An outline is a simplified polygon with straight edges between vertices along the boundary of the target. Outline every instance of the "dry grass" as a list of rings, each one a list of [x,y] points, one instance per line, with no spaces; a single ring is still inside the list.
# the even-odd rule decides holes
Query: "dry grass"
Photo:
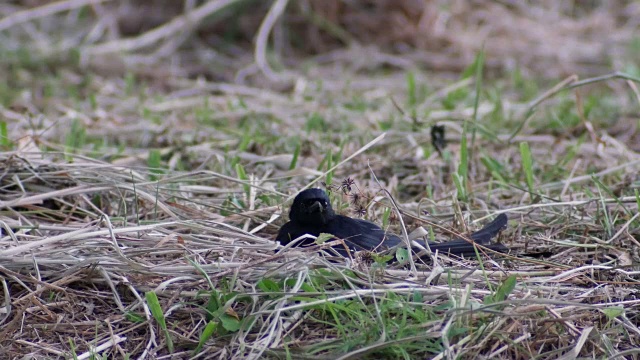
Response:
[[[346,37],[369,41],[367,23],[393,5],[381,0],[362,19],[350,1],[299,2],[284,10],[291,28],[301,27],[307,10],[338,26],[330,36],[309,25],[307,47],[288,48],[281,23],[270,26],[284,0],[250,13],[237,1],[235,11],[259,22],[239,19],[239,34],[261,32],[253,54],[215,35],[224,1],[212,1],[191,9],[191,15],[167,19],[168,10],[133,28],[134,38],[120,38],[114,28],[129,12],[125,5],[93,2],[87,15],[86,1],[66,1],[17,13],[23,4],[4,4],[0,11],[13,13],[0,21],[5,52],[15,55],[3,64],[7,87],[0,89],[3,103],[0,113],[8,133],[0,159],[0,346],[9,358],[167,357],[180,358],[338,357],[471,358],[639,357],[638,248],[638,90],[633,77],[581,82],[575,76],[546,92],[535,81],[497,79],[488,84],[475,110],[472,77],[455,82],[417,70],[437,57],[421,50],[441,43],[439,57],[459,57],[460,64],[469,64],[487,33],[496,37],[486,43],[488,68],[509,72],[510,55],[533,74],[590,73],[612,59],[623,62],[624,56],[602,55],[603,37],[613,37],[623,49],[638,26],[633,23],[634,3],[571,10],[544,2],[536,8],[479,1],[481,11],[456,2],[445,8],[437,1],[415,11],[403,0],[386,16],[420,19],[419,26],[400,29],[412,51],[384,48],[401,35],[371,36],[379,47],[336,48]],[[356,181],[355,189],[372,199],[365,216],[401,234],[399,217],[381,187],[394,196],[407,228],[471,230],[493,214],[505,211],[512,220],[500,240],[514,251],[498,258],[415,260],[415,266],[382,265],[361,254],[354,259],[329,259],[312,249],[283,249],[271,239],[286,219],[287,198],[304,187],[331,180],[334,185],[348,177]],[[282,54],[321,51],[309,64],[294,58],[284,72],[266,50],[267,35],[274,33]],[[459,143],[467,135],[470,144],[468,182],[462,194],[452,180],[464,153]],[[438,122],[446,127],[449,145],[441,156],[430,145],[429,126]],[[534,188],[528,190],[519,144],[527,142],[532,152]],[[349,198],[333,191],[334,206],[353,216]],[[29,57],[18,51],[26,36],[37,50]],[[157,294],[163,320],[157,320],[150,292]],[[563,36],[545,24],[552,14]],[[468,131],[475,112],[478,125],[474,138]],[[441,71],[461,70],[451,60]],[[592,59],[597,67],[582,68],[584,58]],[[560,45],[568,41],[581,51]],[[52,41],[66,31],[63,42]]]

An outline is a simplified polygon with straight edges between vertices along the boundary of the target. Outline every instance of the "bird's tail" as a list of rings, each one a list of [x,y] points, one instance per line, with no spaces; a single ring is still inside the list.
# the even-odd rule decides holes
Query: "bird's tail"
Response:
[[[500,232],[507,225],[508,219],[507,215],[503,214],[499,214],[495,219],[480,230],[471,234],[469,238],[480,244],[488,244],[492,238]]]
[[[469,235],[469,239],[492,250],[500,252],[508,252],[508,247],[498,243],[491,244],[490,240],[502,230],[507,225],[508,217],[504,214],[500,214],[495,219],[480,230]],[[467,240],[461,239],[457,239],[452,241],[440,243],[436,243],[428,242],[431,251],[437,251],[441,253],[447,253],[459,256],[470,257],[475,256],[476,252],[473,244]]]

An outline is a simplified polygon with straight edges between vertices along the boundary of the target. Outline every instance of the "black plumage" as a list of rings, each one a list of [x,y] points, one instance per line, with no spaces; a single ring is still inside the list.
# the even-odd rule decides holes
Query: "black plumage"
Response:
[[[342,239],[351,251],[360,251],[365,250],[379,252],[405,243],[397,236],[386,232],[374,223],[341,215],[335,214],[327,195],[322,189],[306,189],[296,196],[290,210],[290,221],[281,227],[276,240],[284,245],[306,234],[317,236],[322,233],[331,234],[337,238]],[[498,252],[507,252],[508,248],[501,244],[491,244],[490,240],[506,226],[508,220],[506,214],[500,214],[491,222],[480,230],[469,235],[468,238],[481,245]],[[459,256],[474,257],[476,253],[473,244],[463,239],[454,239],[456,240],[441,243],[427,242],[431,250]],[[348,256],[344,246],[334,246],[335,250],[343,256]],[[296,244],[297,246],[313,244],[313,239],[305,239]]]

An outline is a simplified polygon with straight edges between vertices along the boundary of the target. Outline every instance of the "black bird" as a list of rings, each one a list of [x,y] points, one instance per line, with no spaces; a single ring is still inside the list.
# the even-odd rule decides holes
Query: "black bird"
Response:
[[[375,224],[368,221],[335,214],[327,194],[321,189],[314,188],[302,191],[295,198],[289,214],[290,221],[281,227],[276,240],[285,245],[305,234],[309,234],[317,237],[321,233],[331,234],[337,238],[342,239],[351,251],[360,251],[365,250],[379,252],[405,243],[395,235],[388,233]],[[507,252],[508,248],[501,244],[491,244],[490,240],[506,226],[508,218],[505,214],[500,214],[491,222],[480,230],[469,235],[468,238],[492,250],[500,252]],[[474,257],[476,253],[473,244],[461,238],[452,241],[441,243],[427,242],[431,250],[459,256]],[[338,245],[333,248],[343,256],[349,257],[344,246]],[[295,246],[314,244],[313,239],[304,239]]]

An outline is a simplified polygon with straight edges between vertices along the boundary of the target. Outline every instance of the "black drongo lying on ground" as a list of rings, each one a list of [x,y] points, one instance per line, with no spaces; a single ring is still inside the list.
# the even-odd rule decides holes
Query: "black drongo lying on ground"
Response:
[[[284,245],[306,234],[317,236],[321,233],[327,233],[343,240],[350,250],[355,251],[367,250],[379,252],[404,243],[400,238],[392,234],[387,233],[377,225],[368,221],[335,214],[327,195],[322,189],[306,189],[296,196],[290,210],[290,221],[281,227],[276,240]],[[508,220],[506,214],[500,214],[490,223],[480,230],[469,235],[468,238],[492,250],[502,252],[509,251],[503,244],[490,244],[490,239],[506,226]],[[452,241],[441,243],[428,242],[431,251],[469,257],[475,257],[474,245],[463,239],[457,239]],[[348,256],[345,247],[340,245],[333,248],[344,257]],[[299,246],[313,244],[313,240],[305,239],[296,244]]]

